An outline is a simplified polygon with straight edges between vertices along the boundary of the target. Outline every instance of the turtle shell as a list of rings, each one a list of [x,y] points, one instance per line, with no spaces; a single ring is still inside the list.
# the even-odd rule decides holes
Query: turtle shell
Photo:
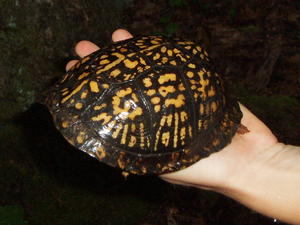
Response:
[[[57,128],[72,145],[107,164],[135,174],[144,174],[151,173],[160,174],[180,170],[221,149],[229,143],[236,132],[241,120],[242,114],[236,101],[227,97],[221,78],[211,67],[207,53],[202,47],[190,41],[168,38],[161,36],[143,36],[115,43],[99,50],[83,58],[62,77],[50,91],[46,99],[46,104],[52,115]]]

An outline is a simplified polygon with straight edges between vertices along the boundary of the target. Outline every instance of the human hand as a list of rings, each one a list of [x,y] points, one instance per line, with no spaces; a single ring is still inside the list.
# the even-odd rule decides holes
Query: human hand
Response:
[[[263,214],[280,219],[287,222],[300,224],[300,213],[299,209],[300,199],[300,195],[297,194],[300,187],[300,147],[286,145],[279,143],[268,127],[254,115],[244,106],[240,104],[243,117],[241,122],[250,132],[243,134],[236,134],[233,138],[230,144],[218,152],[212,154],[208,157],[200,160],[189,167],[176,172],[160,175],[161,178],[171,183],[208,189],[222,193]],[[99,47],[91,42],[87,41],[81,41],[76,45],[75,50],[79,57],[84,57],[99,49]],[[128,31],[120,29],[111,34],[114,42],[123,40],[133,37]],[[79,60],[71,60],[66,66],[67,71]]]

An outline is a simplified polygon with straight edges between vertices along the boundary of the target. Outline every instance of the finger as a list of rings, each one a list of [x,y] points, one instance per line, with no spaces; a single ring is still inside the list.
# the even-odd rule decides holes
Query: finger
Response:
[[[86,56],[100,49],[97,45],[91,42],[86,40],[81,40],[83,41],[78,42],[75,47],[75,51],[78,56],[81,57],[81,58]]]
[[[67,64],[65,68],[66,72],[67,71],[72,67],[79,61],[77,60],[70,60]]]
[[[127,31],[128,30],[122,29],[117,29],[117,30],[113,32],[112,37],[113,42],[115,42],[125,40],[133,37],[134,36]]]

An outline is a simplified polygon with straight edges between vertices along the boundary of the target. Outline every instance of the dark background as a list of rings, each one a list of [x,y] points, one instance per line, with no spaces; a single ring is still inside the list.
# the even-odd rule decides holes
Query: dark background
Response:
[[[126,181],[121,175],[120,171],[102,164],[68,145],[54,127],[50,116],[45,108],[34,103],[34,99],[64,73],[64,66],[68,60],[75,57],[73,47],[81,39],[91,40],[100,45],[111,43],[110,34],[117,28],[127,28],[134,34],[163,34],[169,36],[177,36],[201,42],[208,50],[218,72],[222,74],[227,83],[229,90],[244,104],[268,125],[281,141],[289,144],[300,145],[300,5],[297,1],[261,0],[238,1],[228,0],[155,0],[149,1],[127,0],[103,1],[89,0],[0,0],[0,209],[0,224],[56,225],[103,224],[174,225],[273,224],[273,219],[264,217],[219,194],[168,184],[155,177],[147,176],[129,176]]]

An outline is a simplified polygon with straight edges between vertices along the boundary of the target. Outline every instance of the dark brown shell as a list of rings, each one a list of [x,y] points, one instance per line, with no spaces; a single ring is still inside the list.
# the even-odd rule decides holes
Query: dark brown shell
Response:
[[[229,143],[236,132],[242,116],[237,102],[227,98],[219,75],[212,70],[207,54],[201,47],[193,42],[159,36],[144,36],[116,43],[95,52],[79,61],[51,90],[46,100],[46,104],[52,115],[57,128],[70,143],[81,150],[107,164],[135,174],[154,173],[158,174],[180,170],[221,149]]]

